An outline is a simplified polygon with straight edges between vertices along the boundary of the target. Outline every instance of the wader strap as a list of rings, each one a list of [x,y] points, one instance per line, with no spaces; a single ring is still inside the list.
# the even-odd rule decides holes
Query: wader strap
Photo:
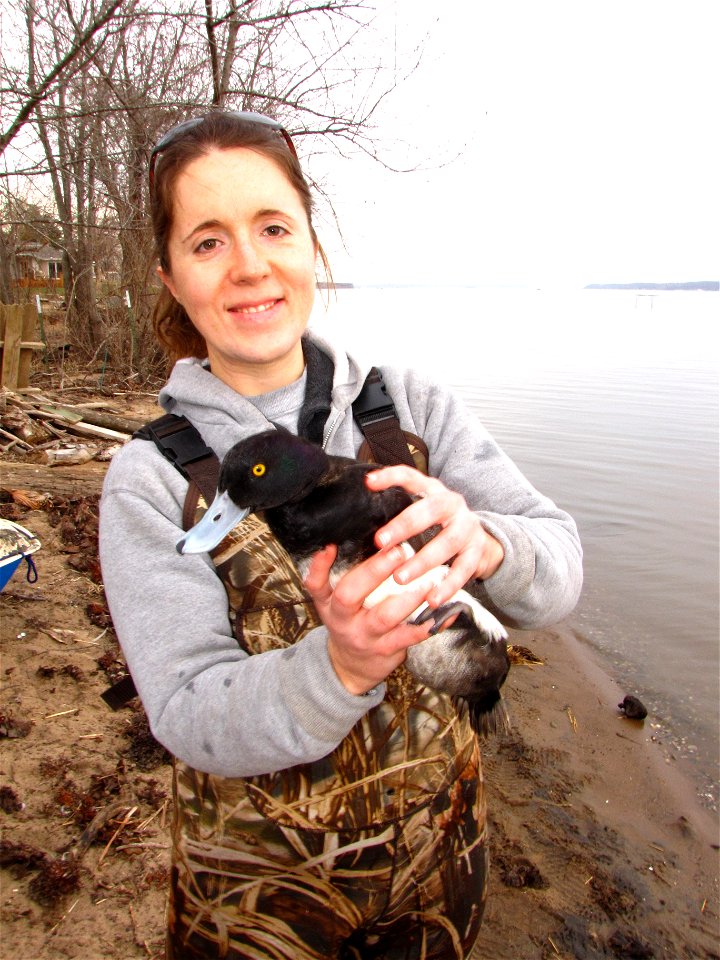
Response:
[[[388,393],[381,374],[377,368],[373,367],[358,397],[352,405],[353,414],[369,445],[375,462],[382,465],[404,464],[415,467],[415,462],[410,451],[393,403]]]
[[[220,467],[218,459],[212,450],[205,444],[196,428],[183,416],[167,414],[145,425],[133,434],[134,438],[153,441],[165,458],[171,462],[190,483],[183,509],[183,529],[187,530],[193,525],[198,501],[201,493],[209,506],[215,496]],[[403,432],[392,400],[389,396],[380,371],[373,366],[358,397],[352,405],[354,418],[366,438],[375,462],[382,465],[406,464],[412,467],[416,465]],[[127,676],[106,690],[101,696],[113,710],[117,710],[138,694],[131,678]]]

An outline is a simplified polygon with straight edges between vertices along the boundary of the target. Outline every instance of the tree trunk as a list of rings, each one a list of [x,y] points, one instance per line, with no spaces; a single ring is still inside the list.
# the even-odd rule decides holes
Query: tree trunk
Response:
[[[22,489],[40,493],[65,496],[86,496],[100,493],[108,464],[103,462],[91,461],[81,466],[53,468],[36,464],[0,463],[0,489],[7,490]]]
[[[12,296],[11,286],[12,272],[11,265],[12,263],[10,247],[2,230],[0,230],[0,302],[7,304],[13,303]]]

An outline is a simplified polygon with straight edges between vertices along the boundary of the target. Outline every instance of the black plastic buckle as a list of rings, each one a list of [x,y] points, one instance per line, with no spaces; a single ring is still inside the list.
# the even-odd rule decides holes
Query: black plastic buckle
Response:
[[[214,455],[213,451],[205,444],[196,428],[184,417],[168,414],[146,425],[134,435],[143,439],[151,439],[157,445],[164,457],[174,464],[187,479],[187,473],[184,469],[185,465]]]
[[[396,417],[395,406],[387,393],[387,389],[378,371],[372,371],[377,375],[368,377],[359,395],[352,405],[353,414],[359,425],[365,425]]]

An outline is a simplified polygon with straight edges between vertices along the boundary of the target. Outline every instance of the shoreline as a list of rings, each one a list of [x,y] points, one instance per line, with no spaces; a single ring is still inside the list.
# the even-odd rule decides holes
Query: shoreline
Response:
[[[483,751],[490,828],[491,864],[490,891],[482,931],[472,960],[521,960],[527,958],[661,957],[671,959],[719,956],[718,813],[702,807],[689,763],[669,759],[660,742],[651,740],[650,717],[643,721],[627,720],[616,707],[625,693],[606,671],[589,645],[566,623],[548,630],[533,632],[511,631],[511,642],[525,645],[545,662],[542,666],[513,666],[504,690],[514,729],[507,741],[487,745]]]
[[[681,743],[684,729],[690,724],[689,720],[673,718],[654,713],[652,706],[658,695],[652,691],[642,692],[630,681],[624,682],[617,669],[613,669],[604,650],[589,637],[571,615],[565,622],[555,629],[559,631],[563,640],[573,652],[574,659],[581,662],[590,677],[604,692],[610,705],[615,692],[620,695],[619,703],[626,694],[634,694],[644,700],[648,711],[646,721],[636,724],[625,719],[627,725],[636,731],[638,738],[644,740],[649,749],[652,744],[663,761],[676,769],[678,777],[694,785],[695,797],[701,808],[717,818],[720,812],[720,804],[717,779],[713,777],[713,760],[710,747],[707,754],[682,752]],[[720,728],[714,738],[717,755],[715,766],[720,762]],[[623,720],[619,711],[615,711],[615,716]]]

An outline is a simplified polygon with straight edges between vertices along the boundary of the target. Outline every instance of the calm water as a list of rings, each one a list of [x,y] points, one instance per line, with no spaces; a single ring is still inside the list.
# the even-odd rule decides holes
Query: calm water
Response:
[[[419,367],[454,385],[531,481],[576,517],[585,549],[585,589],[571,623],[600,654],[609,673],[645,701],[657,726],[650,731],[676,754],[692,758],[705,802],[717,802],[719,709],[718,374],[720,331],[720,294],[699,292],[644,295],[623,291],[553,291],[481,289],[360,288],[340,291],[327,310],[319,306],[314,323],[318,329],[337,330],[353,348],[375,362],[392,362]]]

